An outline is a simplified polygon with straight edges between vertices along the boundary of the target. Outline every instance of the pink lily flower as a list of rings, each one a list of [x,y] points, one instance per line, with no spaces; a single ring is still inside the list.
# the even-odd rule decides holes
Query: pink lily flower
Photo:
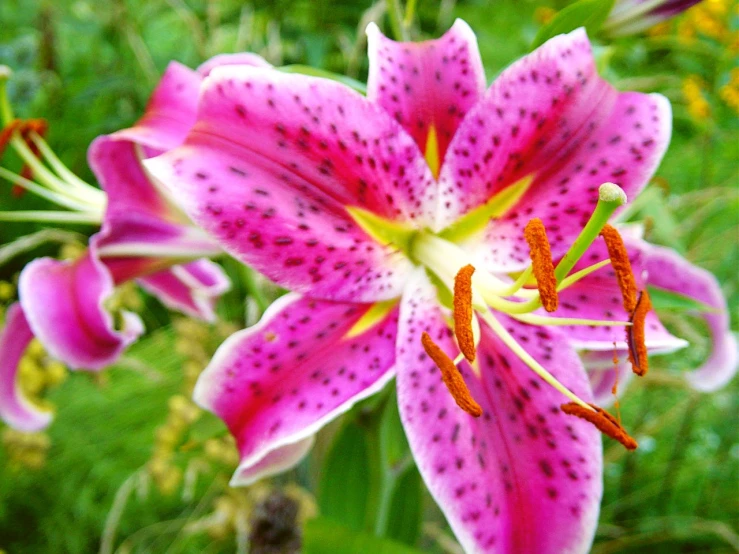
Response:
[[[586,552],[592,542],[602,490],[601,442],[594,426],[559,410],[567,398],[588,416],[593,393],[571,337],[555,325],[577,325],[579,347],[600,350],[615,326],[620,345],[630,318],[618,302],[605,322],[602,314],[618,284],[602,244],[593,240],[618,205],[641,190],[657,166],[669,140],[671,113],[663,96],[616,91],[597,75],[585,31],[559,36],[505,70],[487,91],[474,33],[459,20],[442,38],[415,44],[390,41],[373,24],[368,28],[370,67],[367,98],[331,80],[245,67],[215,69],[202,86],[197,121],[182,146],[144,163],[171,190],[190,217],[232,254],[292,292],[274,303],[257,325],[234,334],[221,346],[196,386],[195,401],[223,419],[236,439],[242,460],[231,482],[239,486],[293,466],[308,452],[316,430],[396,377],[401,418],[421,474],[466,552]],[[569,293],[567,312],[541,313],[542,287],[532,288],[524,227],[536,217],[544,221],[562,295]],[[651,312],[645,319],[646,347],[677,348],[685,343],[670,336]],[[580,301],[592,277],[609,296],[597,294]],[[477,270],[469,284],[459,277],[470,264]]]
[[[163,153],[181,144],[195,120],[200,84],[214,66],[229,64],[243,64],[270,67],[261,57],[250,54],[217,56],[195,71],[175,62],[170,64],[150,100],[144,115],[133,127],[97,138],[89,149],[89,163],[106,195],[70,175],[66,175],[69,196],[80,200],[89,212],[101,211],[101,230],[91,237],[88,248],[83,256],[71,262],[42,257],[30,263],[22,271],[19,282],[20,305],[10,309],[2,340],[15,346],[3,354],[0,364],[0,417],[17,429],[36,430],[47,425],[51,417],[38,415],[20,395],[16,382],[19,357],[32,337],[36,336],[51,355],[75,369],[99,370],[115,362],[125,350],[145,330],[138,315],[123,310],[117,323],[105,306],[116,285],[133,279],[169,307],[196,318],[214,321],[214,303],[230,286],[229,280],[218,265],[205,258],[222,255],[219,245],[196,227],[147,173],[142,164],[143,159]]]

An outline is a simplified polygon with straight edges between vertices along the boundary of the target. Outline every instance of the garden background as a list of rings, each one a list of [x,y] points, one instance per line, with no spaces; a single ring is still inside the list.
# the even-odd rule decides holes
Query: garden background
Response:
[[[279,292],[239,263],[223,260],[235,286],[218,305],[222,322],[212,327],[172,315],[139,289],[124,289],[117,301],[142,313],[148,332],[116,366],[101,373],[72,372],[52,363],[28,363],[24,375],[26,390],[53,406],[58,416],[46,433],[26,435],[0,426],[0,552],[14,553],[185,553],[248,552],[267,552],[268,538],[281,537],[292,552],[302,529],[305,552],[459,552],[452,535],[419,478],[400,428],[392,391],[368,400],[320,433],[316,448],[297,469],[248,489],[231,489],[226,485],[238,459],[221,421],[189,402],[192,384],[221,340],[246,321],[252,323]],[[171,59],[195,67],[213,54],[253,50],[275,65],[304,64],[366,80],[365,25],[374,19],[392,37],[394,2],[345,1],[127,0],[3,0],[0,4],[0,63],[13,68],[9,89],[17,116],[47,118],[49,144],[73,171],[94,183],[86,161],[86,148],[96,136],[130,126],[141,114],[151,91]],[[634,37],[597,41],[603,75],[619,89],[663,92],[673,103],[674,129],[671,146],[648,190],[631,206],[630,217],[645,221],[648,240],[670,246],[717,276],[729,301],[733,329],[737,328],[739,216],[739,44],[737,7],[723,0],[706,0],[681,16]],[[656,300],[670,328],[693,343],[689,350],[655,359],[649,377],[632,384],[621,401],[622,416],[642,446],[634,454],[606,439],[605,493],[593,553],[739,552],[739,440],[737,380],[716,394],[704,395],[686,388],[679,373],[700,363],[710,343],[704,328],[672,299]],[[440,36],[458,16],[468,21],[477,35],[488,80],[529,50],[538,30],[568,2],[418,0],[409,30],[414,39]],[[14,278],[26,262],[39,255],[67,256],[83,247],[90,228],[71,226],[49,232],[44,225],[0,222],[0,248],[0,304],[6,306],[15,298]],[[0,189],[0,210],[43,208],[44,203],[28,194],[19,197],[6,182]],[[2,165],[13,167],[19,163],[7,153]]]

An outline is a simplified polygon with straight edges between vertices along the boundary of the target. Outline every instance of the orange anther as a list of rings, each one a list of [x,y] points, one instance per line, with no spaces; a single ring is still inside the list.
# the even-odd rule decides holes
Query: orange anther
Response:
[[[644,376],[648,370],[648,361],[647,350],[645,342],[645,323],[646,317],[652,307],[650,299],[646,290],[642,290],[639,294],[631,319],[632,325],[626,328],[626,336],[628,347],[628,352],[629,360],[632,365],[633,372],[640,376]]]
[[[567,414],[576,416],[593,424],[601,432],[619,442],[629,450],[635,450],[639,444],[627,433],[614,417],[606,411],[594,404],[590,404],[595,411],[590,410],[576,403],[572,402],[561,406],[562,411]]]
[[[475,269],[472,265],[466,265],[460,269],[455,277],[454,288],[453,309],[454,329],[455,335],[461,351],[467,360],[474,362],[476,355],[476,350],[472,327],[472,319],[473,315],[472,302],[472,288],[471,279]]]
[[[12,121],[4,128],[0,132],[0,155],[1,157],[7,145],[10,141],[12,137],[13,133],[21,127],[23,122],[17,119]]]
[[[627,251],[622,238],[616,229],[610,225],[606,224],[601,231],[601,236],[603,237],[607,247],[612,266],[614,270],[622,295],[624,309],[630,314],[634,311],[637,301],[636,297],[637,293],[637,287],[628,255]]]
[[[528,222],[523,233],[530,249],[533,271],[537,284],[542,304],[546,311],[553,312],[558,308],[557,281],[555,275],[550,246],[543,222],[537,217]]]
[[[472,397],[467,386],[452,359],[448,357],[438,345],[434,343],[428,333],[424,332],[422,335],[422,344],[426,353],[435,363],[441,371],[444,383],[457,404],[463,410],[474,417],[478,417],[482,415],[482,408]]]

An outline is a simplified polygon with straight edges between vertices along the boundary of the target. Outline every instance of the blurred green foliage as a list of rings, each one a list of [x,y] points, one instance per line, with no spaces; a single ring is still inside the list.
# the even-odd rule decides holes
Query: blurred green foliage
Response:
[[[306,64],[365,80],[367,66],[363,28],[372,19],[390,33],[385,3],[332,1],[142,0],[5,0],[0,3],[0,63],[12,66],[11,99],[20,117],[46,117],[50,122],[49,143],[73,171],[92,181],[84,153],[95,136],[129,126],[142,112],[150,91],[171,59],[194,67],[216,53],[250,50],[261,54],[274,64]],[[120,546],[118,552],[229,552],[244,546],[233,530],[218,535],[207,518],[224,492],[232,466],[209,462],[193,482],[168,493],[157,490],[143,469],[152,456],[155,431],[167,417],[167,399],[182,390],[184,357],[175,351],[176,336],[166,311],[147,298],[143,316],[151,333],[128,353],[123,363],[99,377],[76,373],[50,395],[59,417],[49,431],[52,443],[43,469],[18,468],[0,449],[0,547],[9,553],[88,552]],[[737,383],[711,396],[685,390],[678,374],[700,363],[709,345],[705,331],[677,309],[664,316],[671,328],[695,344],[692,349],[656,361],[653,376],[634,385],[621,403],[622,416],[642,444],[633,455],[606,441],[605,495],[594,553],[739,552],[739,451]],[[728,296],[736,329],[739,195],[739,121],[719,95],[737,61],[735,52],[714,35],[681,40],[678,22],[661,34],[622,40],[599,47],[607,78],[620,88],[663,92],[672,102],[675,116],[673,141],[655,182],[632,207],[631,218],[646,220],[648,239],[673,247],[695,263],[715,273]],[[374,534],[429,552],[450,552],[450,534],[440,513],[422,486],[405,444],[391,392],[357,406],[343,421],[322,432],[312,456],[295,470],[272,481],[279,486],[296,482],[315,494],[324,517],[305,528],[308,552],[324,552],[327,544],[356,544],[355,552],[402,550]],[[418,3],[416,23],[409,29],[413,39],[440,35],[457,16],[467,20],[476,32],[489,80],[530,47],[550,9],[566,7],[567,2],[445,0]],[[226,320],[242,323],[246,315],[245,301],[258,313],[277,292],[254,281],[254,275],[234,262],[225,264],[236,285],[219,309]],[[221,422],[204,414],[176,456],[180,468],[202,467],[202,442],[225,433]],[[696,117],[684,92],[689,74],[700,80],[709,115]],[[0,266],[0,279],[10,279],[32,255],[55,253],[56,247],[42,247]],[[36,198],[12,196],[9,187],[0,187],[1,209],[43,206]],[[2,224],[0,242],[5,243],[42,226]],[[736,33],[736,15],[727,18]]]

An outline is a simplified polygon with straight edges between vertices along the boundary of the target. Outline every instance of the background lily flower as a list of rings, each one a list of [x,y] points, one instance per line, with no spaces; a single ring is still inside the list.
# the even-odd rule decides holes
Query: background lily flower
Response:
[[[143,168],[141,159],[164,152],[181,143],[194,122],[200,83],[214,66],[228,64],[245,64],[270,67],[263,59],[253,54],[216,56],[195,71],[175,62],[171,63],[151,97],[145,113],[133,127],[97,138],[89,149],[89,163],[105,193],[105,203],[100,231],[91,237],[88,248],[78,260],[70,261],[42,258],[29,263],[22,271],[19,282],[20,306],[14,307],[3,331],[3,339],[13,344],[22,344],[30,328],[52,356],[75,369],[99,370],[115,362],[122,353],[145,329],[136,313],[122,311],[117,322],[106,306],[116,285],[133,279],[168,306],[193,317],[213,322],[215,301],[231,286],[220,266],[200,256],[219,256],[222,251],[216,243],[197,229],[174,203],[166,191],[157,186]],[[25,406],[16,385],[19,358],[10,352],[2,358],[0,390],[9,403],[0,401],[0,414],[11,426],[20,420],[13,415],[14,406]],[[91,206],[97,191],[88,186]],[[31,425],[40,425],[41,419],[36,418]]]
[[[694,5],[698,4],[702,0],[617,0],[602,28],[603,32],[611,36],[622,36],[636,34],[644,31],[663,21],[671,18],[681,13]]]
[[[197,385],[195,400],[224,419],[239,445],[241,461],[232,483],[245,484],[295,464],[307,451],[316,430],[396,375],[400,413],[418,468],[467,551],[585,552],[591,543],[601,492],[600,445],[594,427],[559,412],[565,395],[583,404],[593,398],[570,334],[547,328],[559,314],[522,313],[533,289],[517,289],[511,281],[530,267],[523,229],[534,217],[543,220],[554,260],[563,260],[577,237],[599,209],[599,184],[615,181],[628,196],[637,195],[655,170],[670,138],[670,108],[662,96],[617,92],[597,75],[584,31],[559,36],[503,72],[487,92],[474,34],[459,20],[443,38],[416,44],[392,42],[373,25],[368,29],[370,65],[367,99],[332,81],[253,68],[217,68],[203,85],[197,122],[182,146],[146,162],[147,168],[176,194],[185,211],[229,252],[294,292],[272,307],[258,325],[234,335],[222,345]],[[475,418],[459,409],[420,342],[423,334],[453,358],[459,350],[448,321],[452,279],[465,264],[473,264],[481,278],[472,281],[473,332],[478,360],[458,364],[470,396],[479,403],[483,417]],[[623,335],[625,320],[603,313],[611,295],[570,299],[576,322],[584,346],[604,341],[612,325]],[[591,251],[576,256],[608,291],[619,290],[615,276],[600,266],[609,256]],[[676,348],[684,344],[667,333],[652,314],[647,315],[646,345]]]

